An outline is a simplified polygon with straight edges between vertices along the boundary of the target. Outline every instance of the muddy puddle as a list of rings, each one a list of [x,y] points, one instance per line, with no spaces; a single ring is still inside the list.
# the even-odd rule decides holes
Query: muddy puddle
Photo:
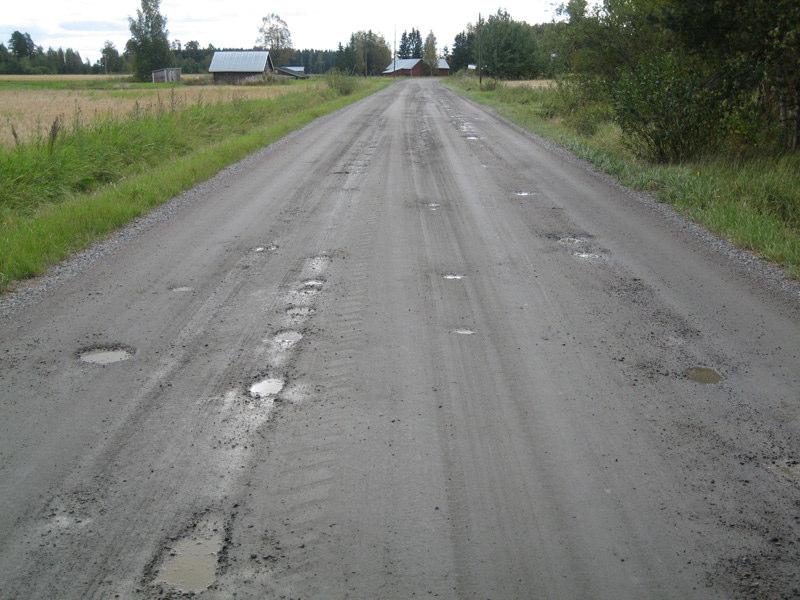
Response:
[[[718,372],[713,369],[705,367],[691,367],[685,371],[685,377],[688,379],[697,383],[706,384],[716,384],[721,382],[722,377]]]
[[[214,583],[220,554],[223,544],[223,537],[224,529],[220,523],[212,520],[206,520],[197,526],[192,533],[174,543],[168,550],[155,578],[154,583],[163,585],[187,594],[196,594],[205,590]]]
[[[179,286],[171,288],[170,289],[171,292],[180,293],[186,293],[194,291],[194,288],[187,286]]]
[[[574,256],[581,259],[590,260],[594,260],[599,259],[602,257],[596,253],[586,252],[582,252],[578,251],[573,253]]]
[[[267,378],[251,385],[249,389],[250,395],[254,398],[263,398],[276,395],[282,391],[285,381],[281,378]]]
[[[128,360],[133,357],[132,351],[122,347],[102,347],[100,348],[88,349],[79,353],[79,357],[81,361],[92,364],[105,365],[111,364]]]
[[[445,274],[441,277],[446,280],[462,280],[465,276],[461,274],[449,273],[450,274]]]
[[[473,330],[466,328],[458,328],[454,330],[453,329],[453,333],[460,335],[472,335],[475,333]]]
[[[303,287],[307,289],[315,289],[319,290],[323,287],[324,283],[321,279],[309,279],[302,282]]]
[[[531,192],[523,191],[517,191],[513,193],[515,194],[514,195],[518,197],[527,197],[532,195],[532,193]]]

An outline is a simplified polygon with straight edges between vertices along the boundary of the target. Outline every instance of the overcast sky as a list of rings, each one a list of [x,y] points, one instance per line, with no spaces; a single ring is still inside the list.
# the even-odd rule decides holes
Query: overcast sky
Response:
[[[262,17],[271,12],[277,13],[288,23],[295,48],[335,49],[339,42],[346,42],[351,32],[363,29],[371,29],[382,34],[391,47],[396,26],[398,39],[402,31],[414,27],[420,30],[424,38],[429,30],[434,30],[440,51],[445,45],[452,48],[453,38],[467,23],[476,21],[478,13],[494,13],[500,5],[516,19],[536,23],[553,20],[559,0],[508,0],[499,5],[473,0],[462,0],[458,3],[411,0],[395,3],[358,0],[320,1],[277,0],[273,2],[250,0],[162,0],[161,11],[167,18],[170,40],[197,40],[204,47],[211,43],[218,47],[250,47],[254,44]],[[99,51],[105,40],[111,40],[121,52],[129,36],[127,17],[135,14],[139,0],[79,0],[75,2],[60,0],[34,0],[19,2],[4,0],[0,16],[0,40],[5,44],[14,30],[29,32],[38,46],[71,47],[93,62],[99,58]]]

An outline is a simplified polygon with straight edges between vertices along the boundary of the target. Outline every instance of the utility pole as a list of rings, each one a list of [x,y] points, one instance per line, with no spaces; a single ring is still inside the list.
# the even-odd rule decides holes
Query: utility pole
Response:
[[[393,55],[393,63],[392,76],[395,77],[397,76],[396,67],[396,51],[397,53],[396,46],[396,24],[394,27]]]
[[[478,62],[477,66],[479,79],[479,90],[482,90],[482,28],[482,18],[480,12],[479,14],[478,23],[477,27],[478,49]]]

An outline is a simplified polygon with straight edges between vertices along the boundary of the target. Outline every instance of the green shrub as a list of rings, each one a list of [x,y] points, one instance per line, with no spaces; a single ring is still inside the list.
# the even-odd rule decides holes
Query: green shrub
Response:
[[[331,69],[326,76],[326,82],[329,88],[335,91],[342,96],[346,96],[351,94],[357,89],[358,85],[357,78],[347,75],[336,69]]]
[[[635,152],[657,162],[679,162],[699,155],[722,136],[726,102],[722,94],[708,84],[709,80],[697,66],[670,53],[653,55],[642,60],[633,68],[622,72],[612,91],[614,116]]]

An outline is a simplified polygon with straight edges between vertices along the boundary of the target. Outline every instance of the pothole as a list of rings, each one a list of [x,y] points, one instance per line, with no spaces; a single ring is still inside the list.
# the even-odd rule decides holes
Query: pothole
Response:
[[[458,328],[454,330],[453,329],[453,333],[460,335],[472,335],[475,333],[473,330],[466,328]]]
[[[254,252],[259,253],[263,252],[267,249],[264,247],[260,247],[262,246],[254,248]]]
[[[721,375],[713,369],[705,367],[691,367],[686,370],[685,373],[686,378],[692,381],[703,384],[718,384],[722,379]]]
[[[474,136],[467,136],[466,139],[471,141],[478,140],[478,137]]]
[[[559,243],[567,245],[578,245],[586,242],[586,240],[582,238],[569,236],[559,238]]]
[[[153,582],[164,585],[184,593],[191,594],[201,593],[214,583],[220,554],[223,546],[224,536],[224,528],[220,522],[212,519],[206,519],[195,528],[191,535],[177,541],[168,551]]]
[[[309,289],[314,289],[318,290],[322,288],[324,284],[323,280],[317,279],[310,279],[309,280],[305,280],[302,284],[304,288]]]
[[[284,331],[277,334],[273,337],[273,342],[276,347],[281,350],[288,350],[302,339],[302,334],[296,331]]]
[[[315,311],[313,308],[305,306],[292,306],[288,308],[287,307],[286,312],[287,316],[294,320],[302,320],[312,315]]]
[[[170,288],[171,293],[172,292],[179,293],[186,293],[194,291],[194,288],[187,286],[179,286]]]
[[[598,253],[582,252],[574,252],[573,255],[578,258],[582,259],[593,260],[600,259],[601,257]]]
[[[133,353],[130,349],[120,346],[113,347],[100,347],[87,349],[80,352],[79,357],[81,361],[93,364],[105,365],[125,361],[133,357]]]
[[[427,204],[428,208],[433,211],[437,210],[441,205],[440,204],[435,202],[432,202]]]
[[[310,271],[316,274],[322,274],[327,268],[331,261],[330,257],[324,255],[320,255],[309,259],[307,266]]]
[[[255,398],[262,398],[270,396],[274,396],[281,392],[284,386],[284,380],[281,378],[267,378],[251,385],[249,391],[251,396]]]
[[[441,277],[446,280],[460,280],[464,278],[464,275],[460,274],[448,273],[450,274],[445,274]]]
[[[532,195],[530,192],[524,191],[518,191],[514,192],[514,195],[520,197],[526,197]]]

